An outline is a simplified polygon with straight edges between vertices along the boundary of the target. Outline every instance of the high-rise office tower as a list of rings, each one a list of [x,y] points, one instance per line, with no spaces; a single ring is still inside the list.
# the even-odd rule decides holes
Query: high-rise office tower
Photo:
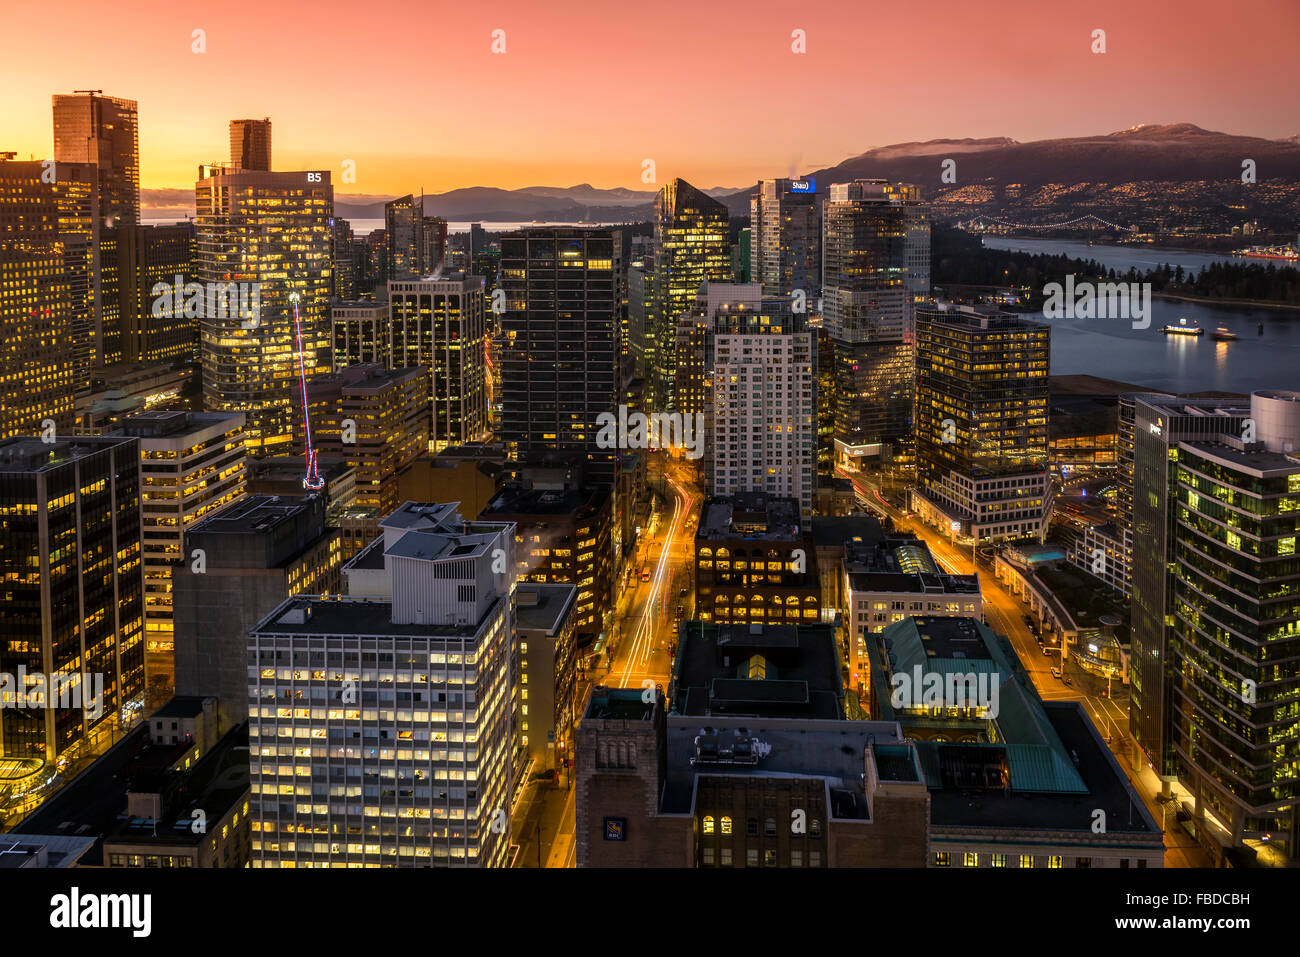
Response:
[[[504,290],[506,311],[501,315],[502,425],[500,436],[514,463],[550,453],[576,454],[583,462],[587,482],[612,487],[621,451],[597,446],[600,413],[617,414],[620,314],[621,235],[607,229],[535,228],[503,235],[499,288]]]
[[[387,254],[388,240],[386,230],[382,229],[371,230],[366,239],[366,250],[367,270],[371,289],[378,289],[386,283],[388,277]]]
[[[356,472],[356,507],[386,514],[397,507],[398,472],[428,450],[429,422],[427,374],[419,367],[387,369],[374,363],[347,366],[336,372],[315,377],[308,382],[307,389],[315,446],[322,456],[343,458]]]
[[[984,307],[940,307],[917,312],[917,458],[919,487],[912,491],[913,507],[923,519],[955,538],[959,535],[979,541],[1043,538],[1050,518],[1052,495],[1048,465],[1049,327]]]
[[[300,347],[295,332],[292,295],[297,294],[300,315],[302,364],[308,376],[330,370],[330,330],[327,312],[332,274],[332,219],[333,192],[328,171],[279,172],[218,170],[204,167],[196,187],[197,227],[196,277],[208,293],[200,322],[204,405],[210,411],[244,411],[247,416],[246,436],[250,455],[259,456],[290,452],[302,411],[298,384]],[[236,296],[238,309],[217,294],[223,287]]]
[[[1174,691],[1172,739],[1180,781],[1192,794],[1197,825],[1223,850],[1239,847],[1268,866],[1295,865],[1300,824],[1300,768],[1294,749],[1300,693],[1300,566],[1295,545],[1300,534],[1300,392],[1260,391],[1251,395],[1249,420],[1214,438],[1180,440],[1170,464],[1176,501],[1171,570]],[[1212,420],[1229,427],[1229,417],[1214,416]]]
[[[824,231],[822,251],[824,323],[835,354],[835,445],[837,462],[865,456],[889,455],[912,432],[913,378],[915,348],[914,301],[923,286],[928,292],[929,232],[918,187],[876,180],[831,185],[824,207]],[[916,275],[925,262],[925,274]]]
[[[809,304],[815,299],[821,287],[821,217],[814,182],[810,180],[773,179],[761,181],[750,202],[751,214],[750,219],[752,280],[762,284],[765,295],[788,297],[796,290],[802,290]]]
[[[342,591],[342,536],[339,529],[327,523],[327,497],[322,493],[308,496],[247,494],[189,527],[184,534],[185,561],[173,568],[175,689],[178,696],[218,696],[224,716],[233,724],[248,718],[248,684],[247,635],[253,626],[288,597],[301,594],[316,596],[339,595]]]
[[[422,275],[423,223],[421,206],[411,194],[385,203],[386,264],[385,269],[387,279],[404,279]]]
[[[631,240],[626,282],[627,313],[624,346],[626,350],[626,373],[630,379],[644,381],[647,375],[647,338],[652,332],[649,318],[652,312],[654,254],[653,237],[633,236]]]
[[[272,123],[269,118],[259,119],[230,120],[230,167],[234,170],[249,170],[267,172],[271,171],[271,147]]]
[[[648,407],[650,411],[664,411],[675,408],[676,333],[679,319],[693,306],[699,286],[707,281],[725,282],[732,278],[728,212],[725,206],[679,178],[665,185],[657,194],[654,204],[655,261],[651,328],[646,338],[646,357],[649,376]]]
[[[331,294],[334,299],[346,301],[356,300],[358,292],[358,280],[356,268],[355,238],[351,226],[347,220],[336,217],[332,220],[333,234],[333,269]]]
[[[248,682],[254,867],[501,867],[507,863],[518,662],[515,647],[512,569],[513,527],[507,523],[463,522],[452,506],[407,504],[383,522],[383,536],[348,564],[349,599],[290,598],[248,633]],[[297,699],[305,706],[294,715],[282,702]],[[321,747],[296,745],[298,733]],[[304,661],[300,672],[284,663]]]
[[[176,298],[172,294],[155,295],[154,288],[159,284],[187,283],[192,279],[194,229],[191,224],[128,227],[118,231],[122,289],[120,356],[122,362],[167,362],[196,359],[199,353],[198,318],[186,315],[183,305],[178,310]]]
[[[727,285],[709,283],[700,294],[710,321],[706,385],[706,441],[710,495],[723,496],[752,491],[797,501],[802,520],[810,521],[816,484],[817,421],[814,389],[817,366],[815,330],[809,329],[805,317],[790,312],[790,301],[784,297],[759,298],[757,306],[729,299]],[[755,293],[761,288],[757,283],[729,289]]]
[[[335,300],[329,305],[333,339],[333,368],[337,371],[349,365],[374,362],[391,368],[390,355],[389,305],[385,302]]]
[[[420,366],[425,370],[431,416],[427,450],[437,452],[449,446],[482,440],[488,429],[487,325],[483,278],[456,274],[441,278],[390,280],[388,284],[389,312],[389,368]]]
[[[122,329],[123,289],[125,272],[122,257],[123,231],[138,226],[140,205],[139,178],[138,110],[136,101],[103,95],[99,90],[68,95],[53,95],[53,119],[56,168],[63,163],[95,163],[98,171],[98,220],[95,224],[95,274],[90,296],[94,308],[88,348],[82,347],[80,362],[86,370],[79,388],[89,384],[89,366],[122,362]]]
[[[444,265],[446,255],[448,228],[446,220],[440,217],[424,215],[422,219],[422,226],[420,270],[422,275],[437,274]],[[467,272],[473,272],[471,267]]]
[[[54,707],[16,701],[12,695],[29,693],[30,686],[7,688],[0,712],[0,758],[44,760],[47,777],[60,757],[74,755],[138,711],[144,684],[144,661],[141,546],[141,486],[139,448],[136,439],[117,437],[82,437],[46,442],[38,438],[11,438],[0,442],[0,574],[4,597],[4,640],[0,645],[0,674],[42,676],[61,686],[71,681],[82,690]]]
[[[1193,399],[1157,393],[1139,394],[1121,395],[1119,420],[1120,476],[1118,496],[1120,523],[1130,532],[1132,591],[1130,623],[1132,648],[1130,699],[1130,731],[1158,774],[1172,781],[1177,765],[1171,734],[1178,656],[1174,647],[1179,637],[1168,625],[1174,618],[1175,545],[1178,510],[1179,443],[1186,441],[1211,441],[1226,433],[1241,435],[1251,410],[1245,400]]]
[[[244,415],[237,413],[191,413],[180,411],[146,411],[125,417],[115,435],[137,438],[141,457],[142,494],[141,499],[142,555],[144,574],[145,673],[151,701],[161,705],[173,689],[174,628],[172,574],[175,567],[190,560],[183,551],[184,530],[241,495],[245,487]]]
[[[95,167],[82,164],[55,164],[55,182],[45,182],[47,166],[40,162],[15,162],[10,154],[0,154],[0,291],[0,395],[0,438],[47,432],[46,419],[61,431],[72,426],[76,389],[87,384],[94,320],[93,293],[96,270],[97,180]]]
[[[98,90],[88,93],[53,96],[55,163],[92,163],[98,166],[101,225],[109,228],[139,223],[139,178],[138,113],[136,101],[102,95]]]

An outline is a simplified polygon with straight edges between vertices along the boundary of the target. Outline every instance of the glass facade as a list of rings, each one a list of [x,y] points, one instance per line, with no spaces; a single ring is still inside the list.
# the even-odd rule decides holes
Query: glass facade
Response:
[[[260,456],[292,453],[296,422],[300,418],[299,359],[290,294],[298,294],[303,340],[303,365],[308,376],[330,371],[331,336],[327,312],[332,276],[332,226],[333,191],[329,172],[282,172],[239,171],[211,173],[196,184],[197,230],[196,280],[203,284],[237,283],[257,285],[261,311],[254,322],[234,310],[204,310],[200,320],[204,404],[208,410],[246,412],[249,455]]]

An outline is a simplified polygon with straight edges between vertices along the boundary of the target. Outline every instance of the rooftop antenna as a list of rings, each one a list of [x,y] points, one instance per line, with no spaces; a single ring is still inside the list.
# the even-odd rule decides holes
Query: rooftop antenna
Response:
[[[293,308],[295,333],[297,345],[300,382],[305,432],[305,475],[302,483],[304,488],[313,491],[322,489],[326,485],[317,468],[317,450],[313,448],[306,383],[303,336],[302,336],[299,306],[300,295],[295,291],[290,293],[289,298]]]

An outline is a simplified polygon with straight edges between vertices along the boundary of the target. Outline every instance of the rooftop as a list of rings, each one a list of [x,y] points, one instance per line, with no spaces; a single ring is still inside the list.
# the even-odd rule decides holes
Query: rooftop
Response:
[[[697,777],[714,776],[769,778],[825,778],[834,818],[868,820],[868,811],[863,781],[868,743],[889,748],[882,761],[877,749],[877,771],[884,780],[917,781],[920,775],[910,757],[912,750],[897,737],[897,725],[890,722],[852,721],[791,721],[713,717],[694,722],[681,718],[671,718],[667,730],[667,772],[661,809],[664,813],[689,813]]]
[[[1075,702],[1039,703],[1045,719],[1062,746],[1066,759],[1085,787],[1077,793],[1035,793],[1025,791],[934,786],[930,780],[940,761],[939,745],[925,741],[917,746],[930,790],[932,827],[995,827],[1001,829],[1044,829],[1091,833],[1097,808],[1105,813],[1106,834],[1149,837],[1158,848],[1161,832],[1085,715],[1081,705]],[[952,750],[969,746],[951,745]]]
[[[704,504],[699,527],[696,534],[697,539],[737,539],[781,542],[798,540],[800,536],[800,508],[798,500],[770,497],[758,492],[745,492],[722,498],[714,498]]]
[[[184,775],[185,784],[179,794],[181,799],[164,807],[160,819],[131,817],[119,821],[114,829],[104,837],[106,843],[147,843],[196,845],[204,841],[208,835],[194,832],[195,811],[201,811],[209,823],[216,823],[249,792],[250,772],[247,724],[240,724],[230,731]]]
[[[1214,459],[1262,478],[1282,476],[1300,472],[1300,451],[1289,453],[1268,450],[1262,443],[1252,443],[1243,447],[1225,443],[1200,441],[1179,442],[1180,447],[1200,455]]]
[[[78,436],[59,438],[50,443],[36,437],[17,437],[0,440],[0,473],[32,473],[60,467],[82,458],[128,443],[136,442],[135,438],[120,436]]]
[[[509,485],[498,492],[479,516],[485,519],[500,515],[504,516],[527,515],[572,515],[587,507],[597,507],[608,497],[608,491],[600,488],[586,489],[533,489],[518,485]]]
[[[294,635],[324,637],[366,636],[471,641],[479,634],[479,625],[417,624],[396,624],[392,622],[392,602],[366,599],[298,597],[288,599],[269,614],[251,630],[250,634],[267,635]],[[498,598],[492,604],[493,610],[502,599]],[[490,611],[483,620],[492,618]]]
[[[811,532],[815,546],[819,548],[830,547],[839,548],[851,542],[858,542],[868,544],[883,540],[884,534],[879,518],[869,515],[855,515],[843,517],[814,517],[811,521]]]
[[[750,715],[768,717],[798,717],[837,720],[844,716],[843,689],[833,627],[820,624],[722,624],[694,621],[684,623],[669,693],[672,715]]]
[[[557,633],[576,602],[577,587],[565,584],[520,583],[516,587],[516,618],[518,631],[537,631],[552,634]]]
[[[643,700],[643,692],[639,689],[619,689],[598,685],[593,689],[583,719],[602,720],[650,721],[656,706],[655,701],[647,702]]]

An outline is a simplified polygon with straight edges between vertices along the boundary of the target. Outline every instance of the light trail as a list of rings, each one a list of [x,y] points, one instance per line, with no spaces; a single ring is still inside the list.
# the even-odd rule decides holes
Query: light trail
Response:
[[[651,588],[619,679],[619,687],[627,687],[635,665],[642,664],[648,665],[653,648],[654,620],[654,605],[659,600],[667,575],[669,555],[680,526],[688,513],[693,500],[675,480],[669,477],[668,481],[675,493],[673,513],[665,536],[665,540],[651,582]]]

